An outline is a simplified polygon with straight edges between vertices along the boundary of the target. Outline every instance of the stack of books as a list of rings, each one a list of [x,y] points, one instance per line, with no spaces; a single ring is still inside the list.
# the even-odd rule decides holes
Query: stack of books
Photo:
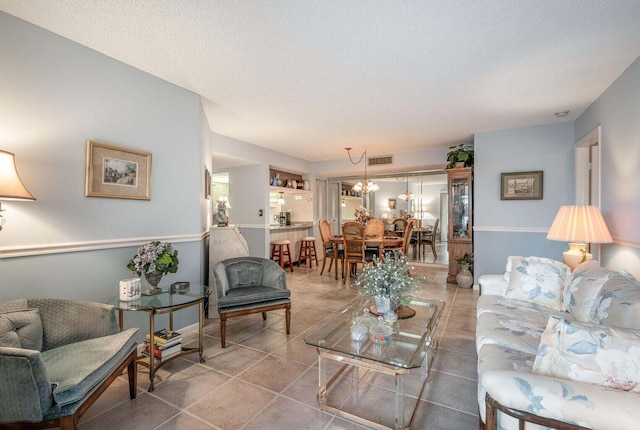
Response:
[[[181,352],[182,335],[178,332],[162,329],[154,333],[153,348],[153,356],[160,360],[168,358]],[[141,354],[149,356],[151,347],[150,337],[147,333],[143,353]]]

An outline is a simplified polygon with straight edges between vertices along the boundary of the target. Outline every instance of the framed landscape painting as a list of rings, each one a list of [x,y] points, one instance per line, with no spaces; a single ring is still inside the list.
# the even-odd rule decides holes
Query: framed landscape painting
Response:
[[[501,174],[501,200],[534,200],[543,198],[543,171],[531,171],[529,172],[514,172]]]
[[[97,197],[150,200],[151,178],[151,153],[87,140],[85,191],[85,197]]]

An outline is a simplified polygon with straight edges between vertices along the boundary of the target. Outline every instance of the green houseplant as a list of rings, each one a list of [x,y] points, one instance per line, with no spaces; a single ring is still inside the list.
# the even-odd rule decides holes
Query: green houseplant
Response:
[[[447,154],[447,162],[448,160],[447,168],[452,168],[456,167],[456,163],[464,163],[464,167],[472,167],[474,163],[474,149],[470,146],[463,144],[458,144],[458,145],[449,147],[449,151]]]

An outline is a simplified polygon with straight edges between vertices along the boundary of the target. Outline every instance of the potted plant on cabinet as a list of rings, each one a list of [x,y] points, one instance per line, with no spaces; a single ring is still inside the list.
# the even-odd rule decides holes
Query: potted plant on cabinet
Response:
[[[447,162],[448,160],[447,168],[466,167],[473,167],[474,161],[474,149],[470,146],[463,144],[458,144],[458,145],[449,147],[449,151],[447,154]]]

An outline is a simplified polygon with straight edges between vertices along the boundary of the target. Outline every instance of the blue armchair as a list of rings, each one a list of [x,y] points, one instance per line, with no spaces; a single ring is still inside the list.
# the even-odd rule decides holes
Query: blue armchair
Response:
[[[75,429],[80,417],[126,368],[128,374],[130,397],[136,398],[137,373],[136,360],[137,345],[134,328],[120,332],[114,308],[104,304],[58,299],[25,299],[0,303],[0,419],[0,428],[50,428]]]
[[[268,317],[265,312],[278,309],[285,309],[286,327],[286,333],[290,334],[290,315],[291,303],[290,292],[287,288],[286,273],[279,265],[269,259],[254,257],[238,257],[219,262],[213,267],[218,303],[218,311],[220,315],[221,338],[222,348],[226,347],[226,318],[261,312],[264,320]]]

